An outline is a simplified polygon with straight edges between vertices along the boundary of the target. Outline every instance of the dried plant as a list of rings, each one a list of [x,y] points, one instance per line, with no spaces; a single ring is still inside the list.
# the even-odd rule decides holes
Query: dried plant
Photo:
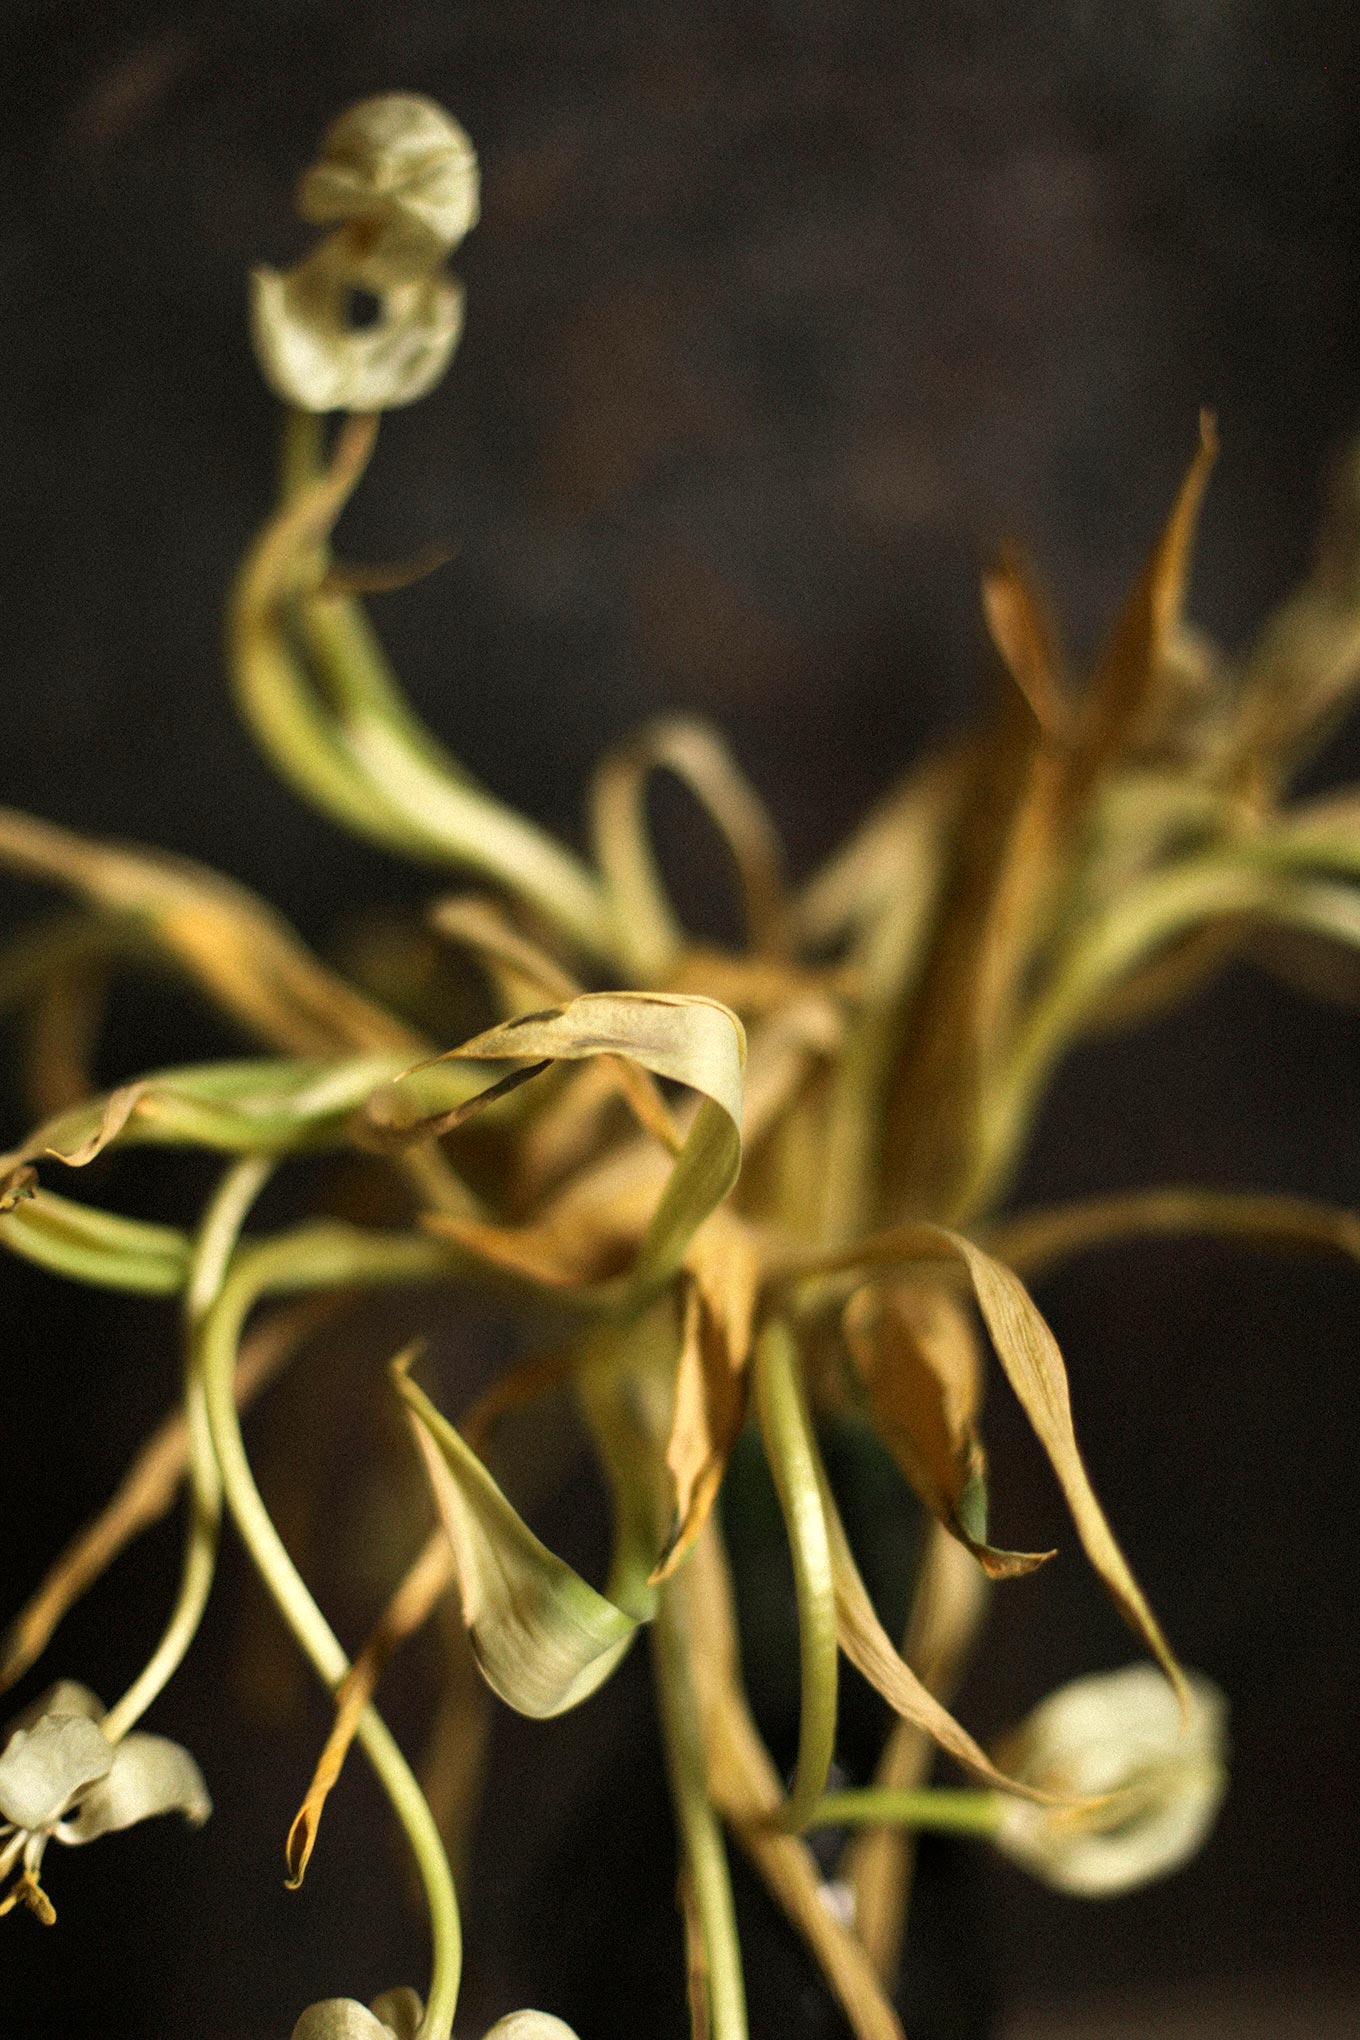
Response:
[[[73,896],[79,911],[20,939],[0,966],[6,1002],[40,1014],[34,1084],[55,1109],[0,1162],[0,1241],[70,1279],[181,1301],[185,1394],[97,1523],[62,1557],[8,1634],[2,1677],[17,1680],[114,1555],[189,1484],[183,1575],[161,1642],[111,1710],[64,1682],[18,1721],[0,1758],[0,1904],[54,1917],[39,1878],[43,1851],[177,1806],[197,1822],[209,1806],[194,1760],[135,1728],[190,1648],[211,1585],[224,1505],[287,1625],[335,1699],[335,1725],[286,1844],[291,1880],[301,1880],[352,1739],[361,1743],[407,1836],[427,1898],[433,1954],[426,1992],[330,2000],[303,2013],[294,2040],[448,2040],[458,1991],[461,1935],[446,1839],[372,1698],[390,1655],[453,1595],[485,1683],[513,1709],[549,1718],[587,1699],[646,1630],[675,1810],[693,2031],[727,2040],[747,2031],[726,1846],[734,1838],[810,1948],[860,2040],[899,2035],[891,1998],[917,1829],[976,1834],[1065,1889],[1107,1893],[1174,1867],[1203,1840],[1223,1790],[1223,1701],[1180,1667],[1100,1507],[1076,1442],[1063,1358],[1021,1278],[1099,1242],[1193,1230],[1357,1253],[1357,1220],[1291,1197],[1171,1188],[1008,1216],[1007,1191],[1049,1077],[1074,1041],[1157,1010],[1275,928],[1335,946],[1360,941],[1360,797],[1287,805],[1287,784],[1360,675],[1360,507],[1347,474],[1312,577],[1233,663],[1183,620],[1192,535],[1215,450],[1209,419],[1171,514],[1089,680],[1077,686],[1033,578],[1009,557],[983,583],[999,683],[980,727],[909,774],[810,884],[788,887],[776,828],[718,734],[688,719],[654,723],[603,761],[590,792],[591,857],[581,858],[477,784],[406,706],[360,603],[366,578],[334,563],[330,535],[374,452],[380,410],[419,398],[444,372],[463,319],[447,258],[477,217],[477,163],[463,131],[428,100],[390,95],[341,118],[298,195],[325,238],[291,273],[256,276],[253,331],[265,375],[287,405],[283,495],[242,566],[229,609],[230,658],[241,710],[269,758],[305,798],[360,835],[487,887],[440,901],[431,923],[491,984],[502,1020],[452,1049],[317,959],[257,898],[189,863],[0,812],[0,861]],[[478,1282],[521,1309],[529,1355],[454,1425],[416,1382],[409,1351],[392,1368],[433,1498],[430,1538],[351,1664],[262,1503],[242,1438],[239,1407],[350,1297],[385,1286],[456,1293]],[[1047,1454],[1087,1557],[1154,1664],[1064,1688],[990,1755],[948,1711],[990,1580],[1033,1571],[1050,1553],[1001,1550],[989,1540],[981,1330]],[[717,1494],[747,1424],[758,1434],[781,1508],[795,1580],[802,1724],[791,1778],[775,1769],[745,1700]],[[613,1501],[613,1567],[598,1590],[541,1543],[486,1466],[500,1418],[567,1390],[577,1399]],[[168,963],[263,1051],[242,1061],[168,1069],[94,1096],[83,1066],[107,966]],[[888,1635],[862,1579],[821,1449],[832,1424],[852,1427],[901,1468],[928,1525],[905,1640]],[[749,938],[739,954],[691,941],[649,840],[648,781],[663,771],[682,781],[730,853]],[[156,1225],[71,1200],[37,1177],[133,1143],[192,1147],[225,1157],[220,1183],[192,1225]],[[294,1155],[339,1152],[371,1183],[364,1225],[336,1210],[275,1234],[246,1228],[260,1189]],[[900,1717],[871,1785],[832,1790],[842,1652]],[[476,1689],[452,1672],[442,1733],[460,1801],[479,1748]],[[508,2040],[551,2040],[561,2021],[522,2011],[493,2029]],[[837,1829],[844,1843],[830,1884],[804,1836]],[[943,1789],[926,1782],[936,1748],[972,1781]]]

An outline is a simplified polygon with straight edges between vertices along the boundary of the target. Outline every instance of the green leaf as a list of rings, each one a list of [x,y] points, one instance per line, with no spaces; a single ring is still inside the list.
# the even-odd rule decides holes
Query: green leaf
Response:
[[[196,1146],[229,1153],[273,1153],[337,1144],[348,1137],[355,1113],[376,1087],[399,1073],[400,1063],[393,1057],[365,1056],[334,1062],[288,1059],[193,1065],[157,1073],[70,1108],[45,1123],[9,1154],[0,1155],[0,1213],[26,1190],[29,1165],[47,1155],[71,1167],[84,1167],[106,1148],[117,1143]]]
[[[631,1645],[639,1625],[636,1620],[594,1589],[532,1533],[470,1447],[405,1372],[405,1358],[394,1365],[395,1382],[411,1413],[413,1428],[452,1549],[464,1616],[477,1660],[490,1687],[517,1712],[539,1719],[554,1717],[583,1702],[605,1681]]]
[[[41,1188],[26,1197],[20,1188],[19,1198],[9,1210],[0,1212],[0,1246],[49,1271],[100,1287],[161,1295],[178,1294],[187,1277],[190,1248],[187,1236],[174,1228],[136,1221],[69,1200]]]

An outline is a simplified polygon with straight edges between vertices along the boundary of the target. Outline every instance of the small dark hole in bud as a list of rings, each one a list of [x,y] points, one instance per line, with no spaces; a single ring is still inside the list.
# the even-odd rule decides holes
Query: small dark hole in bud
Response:
[[[382,301],[378,296],[364,289],[354,289],[350,298],[350,320],[352,327],[362,330],[373,327],[380,321],[382,314]]]

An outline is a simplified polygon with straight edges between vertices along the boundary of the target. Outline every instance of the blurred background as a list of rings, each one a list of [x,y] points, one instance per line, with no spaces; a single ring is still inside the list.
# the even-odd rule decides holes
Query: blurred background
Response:
[[[374,611],[414,700],[477,775],[572,839],[599,748],[662,707],[718,719],[808,870],[902,767],[976,708],[989,675],[977,570],[1004,534],[1039,557],[1079,654],[1089,654],[1157,529],[1210,403],[1224,438],[1194,577],[1193,616],[1236,648],[1305,566],[1325,471],[1360,424],[1360,15],[1324,0],[808,4],[808,0],[239,0],[237,5],[7,3],[0,225],[5,662],[0,798],[73,826],[185,850],[267,893],[320,947],[342,948],[382,902],[417,906],[431,883],[303,811],[258,760],[230,712],[218,642],[226,584],[272,489],[276,417],[245,342],[245,270],[300,249],[289,190],[331,116],[356,97],[397,87],[433,93],[465,122],[484,165],[484,219],[456,259],[470,308],[456,367],[435,397],[390,421],[345,541],[351,557],[387,559],[448,542],[452,564]],[[927,1867],[909,2004],[916,2036],[1323,2035],[1360,2024],[1355,1958],[1355,1272],[1192,1245],[1094,1255],[1039,1291],[1068,1356],[1082,1439],[1102,1498],[1177,1647],[1232,1698],[1235,1786],[1213,1844],[1182,1876],[1107,1907],[1059,1899],[1003,1867],[939,1849]],[[218,1800],[205,1838],[159,1824],[51,1866],[61,1925],[0,1924],[5,2034],[40,2040],[93,2031],[267,2040],[313,1998],[421,1977],[424,1951],[368,1781],[348,1773],[303,1895],[283,1893],[280,1845],[325,1724],[232,1557],[200,1648],[150,1724],[192,1743]],[[497,1722],[488,1815],[468,1889],[468,2033],[520,2002],[549,2002],[592,2040],[683,2032],[668,1821],[641,1657],[603,1697],[561,1725]],[[1167,1180],[1266,1186],[1360,1202],[1360,1019],[1240,966],[1155,1027],[1084,1050],[1058,1081],[1021,1192],[1030,1199]],[[0,1500],[1,1613],[14,1610],[175,1393],[172,1313],[96,1299],[7,1261],[0,1269],[9,1373]],[[1000,1593],[960,1712],[985,1737],[1069,1675],[1129,1658],[1129,1640],[1078,1559],[1039,1457],[1000,1391],[989,1418],[1001,1542],[1064,1545],[1057,1565]],[[63,1631],[48,1663],[114,1697],[150,1647],[172,1587],[178,1529],[167,1525],[121,1564]],[[797,1949],[743,1883],[756,2036],[839,2034]],[[104,1054],[109,1077],[222,1045],[201,1016],[127,987]],[[336,1353],[374,1409],[391,1326],[369,1322]],[[570,1469],[544,1528],[588,1556],[594,1497]],[[451,1402],[496,1346],[497,1326],[459,1322],[444,1360]],[[193,1179],[136,1165],[112,1189],[162,1211]],[[335,1616],[352,1641],[376,1609],[379,1587],[361,1575]],[[1356,730],[1338,737],[1309,783],[1360,774]],[[317,1483],[320,1539],[347,1491],[343,1465]],[[278,1391],[304,1427],[314,1374]],[[30,894],[3,887],[6,926],[36,911]]]

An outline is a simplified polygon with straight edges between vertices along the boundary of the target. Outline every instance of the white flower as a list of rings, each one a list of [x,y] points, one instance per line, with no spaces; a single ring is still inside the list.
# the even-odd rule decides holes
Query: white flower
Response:
[[[1226,1788],[1225,1756],[1227,1704],[1219,1690],[1202,1677],[1190,1676],[1190,1717],[1184,1723],[1174,1694],[1162,1674],[1150,1665],[1136,1665],[1114,1673],[1088,1676],[1064,1686],[1044,1700],[1008,1738],[997,1756],[1015,1778],[1050,1792],[1103,1802],[1085,1809],[1045,1807],[1008,1799],[996,1839],[999,1848],[1044,1881],[1070,1893],[1095,1897],[1113,1895],[1178,1869],[1199,1849],[1212,1827]]]
[[[196,1826],[208,1818],[212,1806],[198,1766],[186,1750],[165,1738],[135,1732],[111,1743],[100,1726],[104,1710],[93,1694],[77,1683],[59,1682],[12,1723],[0,1759],[0,1887],[17,1867],[20,1873],[0,1902],[0,1914],[23,1902],[47,1925],[56,1915],[40,1883],[40,1865],[49,1840],[78,1846],[161,1813],[179,1810]]]
[[[308,2008],[296,2024],[291,2040],[416,2040],[422,2016],[421,2002],[413,1990],[404,1987],[381,1994],[368,2009],[354,1999],[338,1998],[319,2002]],[[522,2010],[503,2017],[485,2034],[485,2040],[578,2040],[571,2028],[555,2016],[532,2010]]]

